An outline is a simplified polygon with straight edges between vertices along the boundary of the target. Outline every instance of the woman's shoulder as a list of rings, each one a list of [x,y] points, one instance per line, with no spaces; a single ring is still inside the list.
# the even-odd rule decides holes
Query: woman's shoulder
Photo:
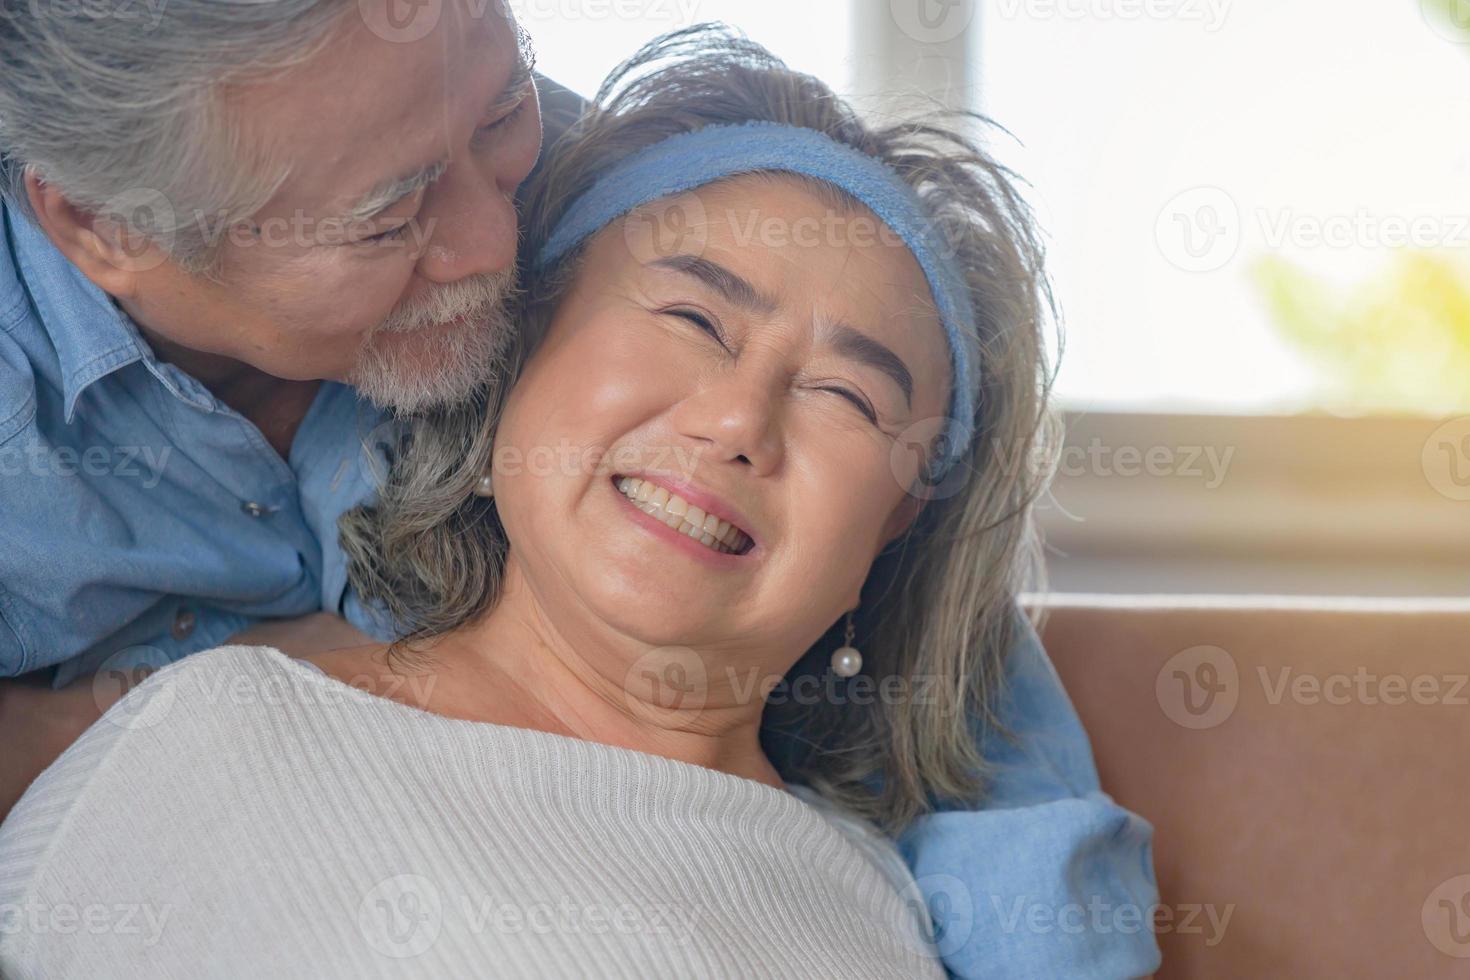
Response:
[[[245,689],[264,690],[263,680],[290,668],[286,656],[269,647],[224,647],[192,655],[159,669],[136,681],[87,731],[36,778],[0,826],[0,909],[20,900],[50,858],[80,838],[92,837],[89,846],[128,848],[126,820],[108,821],[107,815],[165,809],[180,791],[172,775],[184,770],[206,778],[221,748],[236,738],[244,726],[232,725],[230,707],[249,696]],[[107,697],[107,686],[117,679],[97,677],[99,701]],[[105,840],[112,833],[120,839]]]

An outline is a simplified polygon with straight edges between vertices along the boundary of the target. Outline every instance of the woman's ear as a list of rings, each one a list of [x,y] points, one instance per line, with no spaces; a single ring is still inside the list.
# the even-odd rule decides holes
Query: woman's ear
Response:
[[[884,525],[881,541],[884,548],[907,531],[922,512],[925,502],[922,498],[911,493],[906,493],[890,514]]]
[[[112,296],[122,298],[130,297],[136,290],[138,273],[162,265],[169,257],[160,248],[114,217],[95,214],[82,210],[65,197],[60,190],[42,180],[32,171],[24,176],[27,195],[38,225],[54,246],[93,283]]]

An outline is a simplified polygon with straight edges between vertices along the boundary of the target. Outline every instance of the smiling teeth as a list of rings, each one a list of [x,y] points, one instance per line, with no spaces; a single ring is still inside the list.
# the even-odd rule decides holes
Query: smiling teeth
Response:
[[[632,477],[620,477],[616,482],[617,488],[639,508],[668,526],[721,553],[732,554],[743,552],[752,543],[750,538],[736,527],[697,507],[680,497],[648,481]]]

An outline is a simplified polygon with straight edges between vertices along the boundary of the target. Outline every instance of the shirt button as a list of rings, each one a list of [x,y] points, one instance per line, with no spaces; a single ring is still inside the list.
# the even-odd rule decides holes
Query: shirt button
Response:
[[[261,504],[253,501],[242,502],[241,508],[244,513],[253,518],[259,518],[268,513],[268,508]]]
[[[194,630],[197,620],[195,613],[191,609],[181,608],[176,614],[171,630],[171,634],[174,639],[182,641],[190,636]]]

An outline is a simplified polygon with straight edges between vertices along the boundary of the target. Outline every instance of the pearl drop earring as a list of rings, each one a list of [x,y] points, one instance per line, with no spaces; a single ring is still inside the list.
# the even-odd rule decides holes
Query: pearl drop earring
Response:
[[[855,631],[853,611],[847,613],[845,632],[845,643],[831,655],[831,668],[834,673],[843,678],[850,678],[861,672],[863,661],[862,654],[853,644]]]
[[[487,473],[479,478],[472,492],[475,495],[484,498],[493,498],[494,494],[492,477]]]

